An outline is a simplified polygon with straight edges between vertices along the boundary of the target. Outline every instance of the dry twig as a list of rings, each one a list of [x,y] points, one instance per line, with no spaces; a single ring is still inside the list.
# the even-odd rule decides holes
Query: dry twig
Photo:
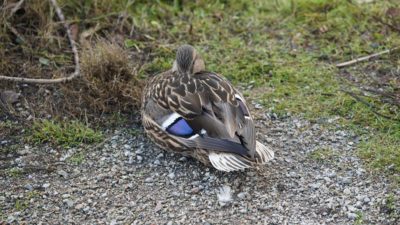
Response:
[[[390,53],[400,48],[398,47],[397,47],[390,49],[386,50],[376,53],[362,57],[349,61],[337,64],[336,63],[336,67],[340,68],[348,66],[355,64],[359,62],[366,61],[372,58],[373,58],[386,54]]]
[[[9,16],[9,17],[13,16],[16,12],[17,11],[20,9],[25,0],[19,0],[21,1],[17,2],[11,11],[10,15]]]
[[[375,106],[366,101],[359,96],[355,93],[342,89],[341,90],[341,91],[349,95],[355,99],[357,101],[365,105],[370,108],[372,112],[378,116],[382,117],[389,120],[395,121],[399,121],[398,119],[388,116],[378,112]]]
[[[80,67],[78,51],[76,44],[72,37],[72,34],[69,28],[69,24],[65,21],[65,17],[57,3],[56,0],[50,0],[51,3],[55,9],[60,21],[63,24],[66,31],[74,57],[74,59],[75,69],[73,73],[67,77],[58,78],[54,79],[37,79],[33,78],[15,77],[0,75],[0,80],[4,80],[9,81],[26,83],[41,84],[50,84],[66,82],[70,81],[74,79],[79,76],[80,76]],[[17,5],[18,7],[22,4],[23,0],[21,0]],[[16,9],[12,11],[15,13]]]
[[[395,31],[400,32],[400,27],[397,26],[393,24],[389,24],[391,23],[386,22],[380,18],[375,16],[374,18],[373,16],[373,18],[382,24],[389,27],[390,28]]]

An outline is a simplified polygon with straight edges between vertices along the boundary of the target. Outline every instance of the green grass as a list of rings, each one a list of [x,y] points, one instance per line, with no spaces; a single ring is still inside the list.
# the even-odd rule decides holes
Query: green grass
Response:
[[[14,167],[9,169],[6,171],[6,175],[7,174],[12,177],[20,177],[24,174],[24,170],[21,168]]]
[[[22,198],[15,201],[14,207],[16,211],[22,211],[28,208],[29,208],[30,202],[30,200],[36,198],[40,196],[40,194],[39,192],[34,190],[35,191],[30,191]]]
[[[61,145],[65,147],[72,147],[80,145],[82,143],[91,143],[100,142],[103,138],[102,133],[94,130],[82,123],[77,121],[59,122],[46,120],[35,121],[31,129],[31,133],[28,138],[31,142],[38,143],[50,143],[54,145]]]
[[[400,174],[400,131],[396,131],[398,132],[387,135],[383,134],[379,134],[372,137],[368,141],[364,141],[360,146],[360,155],[365,159],[375,168],[382,168],[391,173]]]
[[[69,162],[73,163],[78,165],[84,162],[85,158],[85,156],[83,152],[79,152],[77,153],[76,153],[69,158],[68,159]]]
[[[362,211],[357,211],[356,214],[357,216],[353,224],[356,225],[360,225],[364,224],[363,215]]]
[[[17,199],[15,203],[15,210],[20,211],[22,211],[29,207],[29,202],[27,200],[23,200]]]
[[[382,205],[382,208],[384,212],[390,215],[390,217],[396,221],[400,219],[399,209],[397,208],[396,203],[396,196],[392,193],[386,197],[386,201],[384,205]]]

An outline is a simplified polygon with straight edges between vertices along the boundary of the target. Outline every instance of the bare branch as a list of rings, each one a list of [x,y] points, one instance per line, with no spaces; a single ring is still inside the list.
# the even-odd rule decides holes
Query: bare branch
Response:
[[[400,27],[394,25],[387,22],[386,22],[380,18],[375,16],[373,18],[382,24],[387,26],[393,30],[399,32],[400,32]]]
[[[382,117],[389,120],[395,121],[399,121],[398,119],[382,114],[377,111],[376,107],[365,100],[363,99],[355,93],[342,89],[341,90],[341,91],[349,95],[355,99],[357,101],[365,105],[370,108],[372,112],[378,116]]]
[[[348,66],[355,64],[359,62],[366,61],[372,58],[373,58],[386,54],[390,53],[400,48],[398,47],[397,47],[390,49],[386,50],[376,53],[362,57],[349,61],[337,64],[336,63],[336,67],[340,68]]]
[[[67,77],[52,79],[37,79],[33,78],[15,77],[6,76],[0,75],[0,80],[5,80],[9,81],[26,83],[41,84],[50,84],[66,82],[70,81],[80,76],[80,67],[78,51],[75,41],[73,40],[71,32],[69,28],[69,24],[65,21],[65,17],[57,3],[56,0],[50,0],[51,3],[55,9],[60,21],[63,24],[66,31],[74,57],[74,59],[75,69],[73,73]],[[19,2],[22,4],[22,0]]]

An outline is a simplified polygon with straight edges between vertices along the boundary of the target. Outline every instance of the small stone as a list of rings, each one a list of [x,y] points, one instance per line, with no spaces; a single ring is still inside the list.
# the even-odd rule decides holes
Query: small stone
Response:
[[[168,177],[171,179],[174,179],[175,178],[175,174],[174,173],[170,173],[169,175],[168,173]]]
[[[290,163],[292,163],[292,159],[290,158],[285,158],[285,160],[284,158],[285,162]]]
[[[64,199],[63,202],[70,208],[73,206],[74,202],[70,199]]]
[[[336,177],[336,174],[333,170],[333,172],[327,174],[327,177],[332,178]]]
[[[257,109],[262,109],[263,108],[261,104],[257,103],[253,106]]]
[[[343,177],[341,180],[341,183],[344,184],[350,184],[351,182],[351,178],[347,177]]]
[[[313,183],[315,184],[311,184],[310,187],[314,189],[319,189],[321,185],[321,183]]]
[[[136,157],[139,162],[143,160],[143,157],[139,155],[136,156],[138,157]]]
[[[344,194],[348,195],[352,194],[351,193],[350,189],[346,188],[345,188],[343,192]]]
[[[69,177],[68,176],[68,173],[67,172],[63,170],[59,170],[58,172],[57,170],[57,174],[65,178]]]
[[[195,187],[191,189],[191,193],[199,193],[200,192],[200,188],[196,187]]]
[[[293,171],[291,171],[288,176],[289,177],[294,177],[292,178],[298,177],[297,173]]]
[[[21,94],[16,92],[12,90],[5,90],[0,93],[0,98],[4,103],[5,104],[13,104],[17,102]]]
[[[79,210],[83,208],[85,206],[83,204],[79,204],[75,206],[75,209]]]
[[[167,225],[173,225],[173,222],[172,221],[168,221]]]
[[[239,192],[241,193],[237,194],[237,196],[239,199],[243,199],[246,198],[247,194],[246,192]]]
[[[46,183],[41,186],[46,189],[50,187],[50,183]]]
[[[238,211],[241,213],[247,213],[247,209],[245,208],[241,209]]]
[[[10,215],[7,217],[7,224],[9,224],[13,223],[16,219],[14,216]]]
[[[348,205],[350,206],[347,206],[348,211],[353,212],[355,212],[357,210],[354,206]]]
[[[360,176],[364,174],[363,173],[367,172],[363,169],[361,168],[359,168],[358,170],[357,168],[356,174]]]
[[[134,152],[138,155],[143,154],[143,149],[139,149]]]
[[[366,203],[368,203],[372,200],[368,197],[366,197],[362,200]]]
[[[27,184],[23,187],[26,189],[30,191],[34,190],[33,189],[33,186],[31,184]]]
[[[177,160],[181,162],[187,161],[187,158],[186,157],[182,157]]]
[[[145,179],[146,184],[147,183],[149,183],[153,182],[153,178],[151,177],[149,177]]]
[[[65,199],[70,197],[70,194],[63,194],[62,197],[63,198]]]
[[[355,220],[357,218],[357,214],[349,212],[347,214],[347,218],[351,220]]]
[[[161,165],[160,161],[157,159],[152,163],[155,165]]]
[[[127,144],[126,143],[123,147],[126,149],[131,149],[131,146]]]

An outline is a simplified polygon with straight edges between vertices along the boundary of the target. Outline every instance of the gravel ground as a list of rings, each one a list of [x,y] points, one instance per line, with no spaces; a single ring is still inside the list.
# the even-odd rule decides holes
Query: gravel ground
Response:
[[[10,171],[1,173],[0,182],[2,189],[0,195],[0,224],[4,223],[87,224],[272,224],[399,224],[400,206],[399,202],[400,190],[384,177],[371,174],[363,168],[362,162],[355,155],[355,147],[359,141],[358,137],[338,126],[333,130],[328,130],[322,125],[291,117],[279,118],[275,115],[258,111],[257,122],[259,140],[272,146],[276,157],[272,162],[262,168],[232,173],[224,173],[206,167],[194,160],[163,151],[150,142],[143,134],[143,130],[138,127],[116,130],[102,143],[96,146],[63,150],[53,149],[48,146],[33,147],[25,146],[18,150],[18,156],[0,159],[2,163],[26,168],[23,174],[15,173],[12,177]],[[335,121],[324,121],[332,125]]]

